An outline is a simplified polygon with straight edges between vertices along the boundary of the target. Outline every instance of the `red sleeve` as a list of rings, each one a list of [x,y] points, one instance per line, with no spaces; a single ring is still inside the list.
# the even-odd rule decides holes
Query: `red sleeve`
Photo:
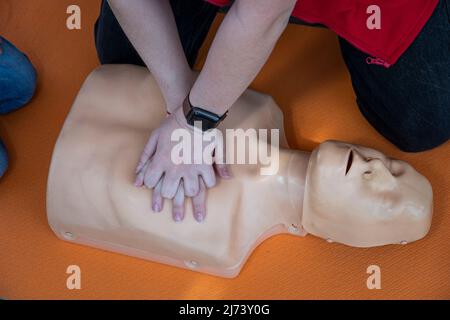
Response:
[[[208,2],[214,5],[222,7],[230,4],[231,1],[229,0],[205,0]]]

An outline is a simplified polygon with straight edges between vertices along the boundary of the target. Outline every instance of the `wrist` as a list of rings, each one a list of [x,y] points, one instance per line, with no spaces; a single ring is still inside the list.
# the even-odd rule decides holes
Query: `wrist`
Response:
[[[198,85],[195,83],[189,93],[189,99],[190,103],[194,106],[200,107],[203,109],[218,115],[221,116],[226,113],[227,109],[222,107],[224,105],[212,97],[210,98],[208,94],[204,91],[199,90],[197,89]]]
[[[181,128],[185,128],[191,131],[191,132],[195,132],[203,134],[203,130],[202,132],[201,128],[195,127],[195,126],[188,123],[183,109],[182,105],[175,109],[173,113],[171,113]]]
[[[196,73],[189,69],[189,72],[184,73],[183,77],[180,76],[179,78],[183,78],[182,80],[178,80],[178,83],[173,83],[174,86],[171,87],[169,92],[165,96],[166,105],[166,109],[168,113],[174,113],[177,108],[182,104],[185,98],[189,93],[191,89],[197,75]]]
[[[183,95],[172,96],[166,99],[166,109],[167,113],[171,114],[175,114],[176,112],[182,104],[185,97],[188,92],[188,91],[185,92],[187,93],[182,96]]]

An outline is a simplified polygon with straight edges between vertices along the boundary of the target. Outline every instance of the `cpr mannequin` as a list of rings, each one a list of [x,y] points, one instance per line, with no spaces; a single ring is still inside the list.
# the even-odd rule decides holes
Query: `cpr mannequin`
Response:
[[[85,82],[66,120],[55,147],[48,180],[47,205],[48,220],[52,229],[60,239],[224,277],[233,277],[238,275],[247,258],[258,244],[272,235],[287,232],[301,236],[310,233],[324,239],[358,247],[409,243],[426,236],[430,226],[432,213],[432,191],[429,182],[405,162],[389,159],[376,150],[334,141],[324,142],[311,153],[288,149],[284,135],[282,114],[271,97],[249,90],[233,106],[221,128],[243,128],[280,129],[279,171],[273,175],[261,175],[261,164],[232,165],[233,179],[218,181],[217,186],[208,191],[206,220],[199,224],[193,217],[190,205],[186,205],[185,219],[179,224],[172,220],[170,204],[167,200],[161,213],[153,213],[151,209],[151,191],[145,188],[136,188],[133,184],[135,177],[134,170],[140,154],[150,133],[165,116],[164,103],[156,83],[144,67],[114,65],[101,67],[93,72]],[[259,144],[265,143],[258,138],[249,142]]]

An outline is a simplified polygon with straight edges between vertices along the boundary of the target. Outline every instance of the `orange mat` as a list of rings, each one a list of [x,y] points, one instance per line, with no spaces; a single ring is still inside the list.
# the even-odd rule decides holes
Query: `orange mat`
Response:
[[[311,236],[304,238],[282,235],[271,238],[256,249],[237,279],[228,280],[59,241],[47,225],[45,203],[47,175],[53,147],[65,117],[84,79],[97,64],[93,40],[93,25],[100,5],[96,0],[69,0],[23,1],[1,0],[0,5],[0,33],[28,53],[39,73],[39,83],[36,97],[27,107],[12,114],[0,117],[0,134],[12,155],[10,169],[0,183],[0,297],[9,299],[24,298],[78,298],[219,299],[241,299],[386,298],[450,298],[450,197],[449,143],[434,150],[417,154],[402,153],[385,140],[366,122],[357,109],[348,74],[341,58],[335,36],[330,31],[291,25],[285,32],[267,64],[252,85],[254,89],[271,94],[284,111],[288,138],[292,147],[310,150],[324,139],[337,139],[367,145],[408,161],[429,178],[434,188],[435,210],[431,231],[425,239],[405,246],[389,246],[371,249],[358,249],[329,243]],[[82,9],[82,31],[70,31],[65,27],[66,7],[76,2]],[[73,263],[81,268],[81,290],[67,290],[66,285],[66,268]],[[366,285],[368,265],[378,265],[381,269],[381,290],[369,290]],[[199,67],[204,59],[209,40],[203,48]],[[221,21],[218,17],[209,39]]]

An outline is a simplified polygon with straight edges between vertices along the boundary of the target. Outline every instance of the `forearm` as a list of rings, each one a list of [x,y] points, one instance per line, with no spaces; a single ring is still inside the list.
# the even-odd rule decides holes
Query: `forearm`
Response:
[[[225,113],[251,83],[268,58],[282,32],[287,24],[296,0],[237,0],[226,16],[219,29],[208,54],[205,64],[190,93],[190,100],[193,105],[200,106],[213,112],[219,114]]]
[[[169,111],[171,111],[179,105],[190,90],[193,80],[193,75],[185,56],[178,34],[174,17],[170,5],[169,1],[153,0],[133,0],[131,5],[130,1],[120,0],[109,0],[109,4],[125,33],[145,63],[157,82],[161,90],[167,104]]]

